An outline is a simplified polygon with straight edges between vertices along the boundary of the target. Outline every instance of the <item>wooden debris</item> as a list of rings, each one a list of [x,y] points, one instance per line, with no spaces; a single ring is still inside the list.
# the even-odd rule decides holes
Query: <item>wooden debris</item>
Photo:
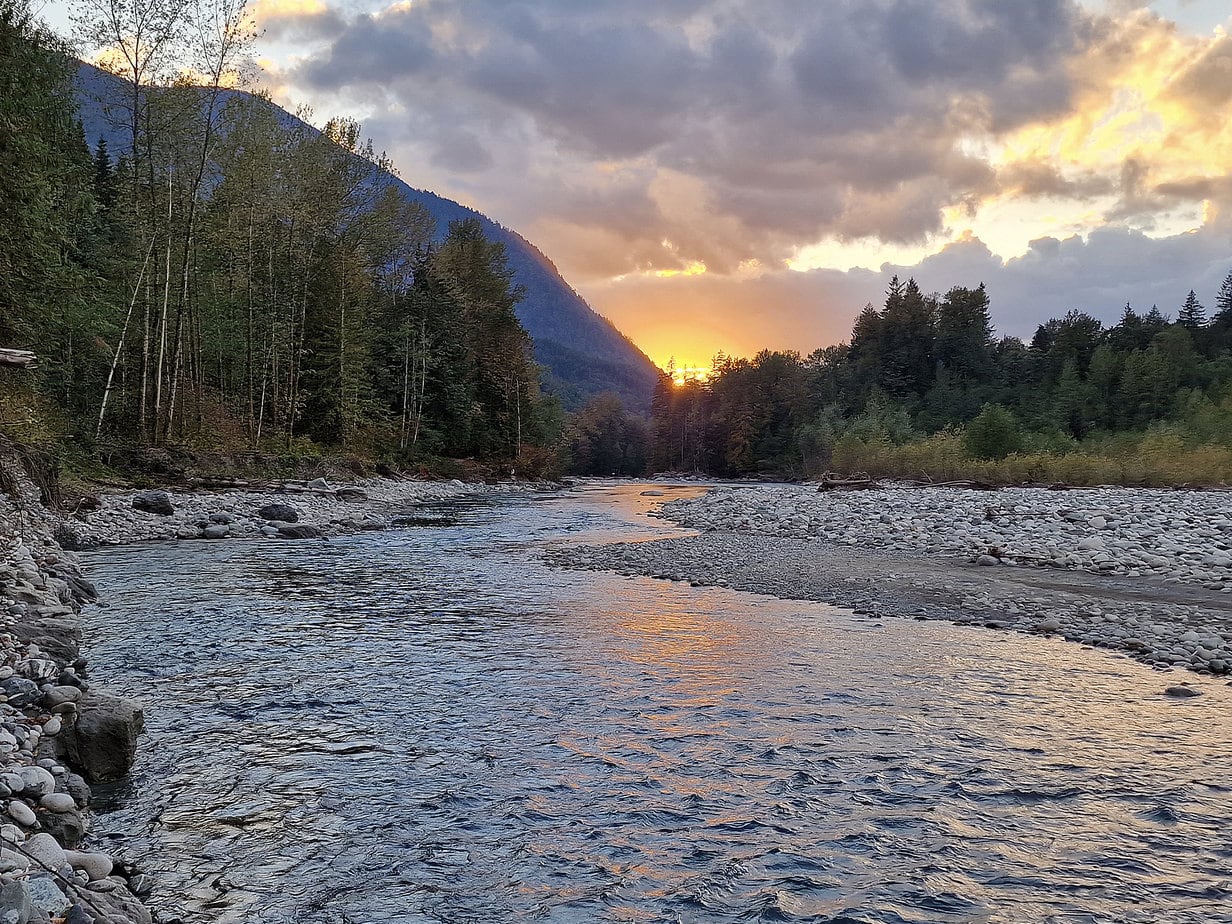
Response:
[[[818,488],[822,492],[837,490],[874,490],[881,489],[882,485],[866,474],[862,473],[843,478],[838,477],[827,471],[823,476]]]
[[[16,368],[27,368],[36,362],[36,355],[32,352],[24,350],[0,348],[0,366]]]

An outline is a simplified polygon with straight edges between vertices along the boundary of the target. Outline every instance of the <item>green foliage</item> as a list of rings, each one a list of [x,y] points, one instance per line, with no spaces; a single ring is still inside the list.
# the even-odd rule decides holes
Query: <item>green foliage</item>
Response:
[[[756,473],[813,474],[832,468],[921,477],[985,477],[1006,480],[1105,482],[1219,481],[1226,478],[1225,456],[1232,451],[1232,277],[1230,273],[1216,302],[1218,311],[1209,325],[1194,294],[1174,324],[1155,308],[1141,316],[1127,305],[1119,322],[1106,331],[1097,319],[1078,310],[1039,326],[1029,345],[1014,338],[995,339],[989,320],[989,296],[984,287],[952,287],[944,297],[921,295],[913,281],[891,280],[883,310],[867,306],[855,319],[850,344],[818,350],[803,359],[793,354],[763,352],[751,360],[726,360],[709,382],[673,386],[665,378],[652,411],[652,467],[695,468],[724,476]]]
[[[636,476],[644,473],[647,465],[647,430],[643,420],[628,413],[617,395],[605,393],[593,398],[569,420],[566,432],[566,450],[570,462],[569,469],[577,474]]]
[[[388,166],[351,119],[329,121],[322,132],[282,120],[266,98],[206,86],[137,84],[137,97],[108,101],[129,118],[136,146],[116,163],[101,140],[92,155],[73,120],[70,61],[63,47],[34,23],[19,0],[0,0],[0,249],[0,338],[5,346],[35,346],[40,356],[40,375],[0,425],[25,431],[54,416],[59,439],[97,446],[186,444],[208,450],[270,450],[300,457],[330,446],[411,461],[436,454],[515,460],[536,471],[551,470],[564,420],[557,401],[540,396],[529,340],[513,312],[523,293],[513,284],[503,245],[486,240],[477,220],[455,224],[439,249],[429,247],[436,228],[423,207],[403,200],[384,172]]]
[[[1023,438],[1018,420],[1011,411],[1001,405],[987,404],[981,411],[966,427],[963,440],[964,449],[972,458],[982,460],[1000,460],[1022,448]]]

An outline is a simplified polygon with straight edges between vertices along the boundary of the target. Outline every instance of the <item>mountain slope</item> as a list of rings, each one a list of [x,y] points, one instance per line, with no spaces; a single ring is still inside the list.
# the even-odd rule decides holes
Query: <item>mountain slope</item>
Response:
[[[551,261],[525,238],[476,211],[431,192],[414,188],[392,174],[389,178],[409,201],[420,202],[435,219],[438,238],[444,239],[450,222],[478,217],[488,238],[504,243],[515,281],[526,288],[526,297],[518,307],[518,318],[534,341],[535,357],[544,370],[543,383],[546,390],[559,396],[566,408],[575,409],[591,396],[604,391],[616,392],[633,411],[647,412],[658,372],[652,362],[609,321],[598,314],[567,284]],[[87,140],[93,147],[102,136],[114,155],[129,147],[126,131],[107,116],[104,102],[123,93],[124,86],[116,77],[85,63],[79,68],[78,103]],[[274,106],[286,124],[299,123],[295,116]]]

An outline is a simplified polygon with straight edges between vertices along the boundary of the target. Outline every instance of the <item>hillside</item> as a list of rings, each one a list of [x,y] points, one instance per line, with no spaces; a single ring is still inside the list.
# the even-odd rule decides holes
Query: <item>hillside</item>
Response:
[[[419,202],[435,218],[437,239],[445,238],[450,222],[478,218],[488,239],[504,244],[516,282],[525,287],[526,296],[517,309],[518,318],[533,339],[535,357],[542,367],[544,389],[559,396],[566,409],[576,409],[589,397],[605,391],[616,392],[631,409],[646,413],[658,373],[649,359],[612,324],[592,309],[564,280],[553,263],[529,241],[481,213],[429,191],[414,188],[399,177],[387,175],[409,201]],[[83,62],[78,73],[78,103],[86,138],[93,147],[102,136],[113,154],[126,150],[127,134],[107,117],[104,102],[124,88],[108,73]],[[274,106],[284,124],[301,124],[296,116]]]

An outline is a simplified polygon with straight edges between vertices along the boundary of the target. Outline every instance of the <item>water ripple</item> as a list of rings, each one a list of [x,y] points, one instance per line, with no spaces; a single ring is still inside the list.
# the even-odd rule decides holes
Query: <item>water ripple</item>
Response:
[[[666,528],[644,519],[637,487],[552,498],[515,498],[426,518],[427,526],[324,543],[191,543],[109,550],[88,557],[110,604],[89,616],[94,675],[147,701],[148,735],[135,774],[99,819],[100,834],[158,874],[157,905],[192,922],[405,924],[524,920],[555,922],[1091,922],[1228,922],[1232,857],[1225,833],[1232,795],[1225,768],[1232,732],[1232,690],[1209,682],[1202,698],[1180,702],[1158,696],[1163,681],[1136,662],[1049,641],[913,620],[875,626],[829,607],[652,581],[545,569],[537,555],[547,542],[652,537]]]

